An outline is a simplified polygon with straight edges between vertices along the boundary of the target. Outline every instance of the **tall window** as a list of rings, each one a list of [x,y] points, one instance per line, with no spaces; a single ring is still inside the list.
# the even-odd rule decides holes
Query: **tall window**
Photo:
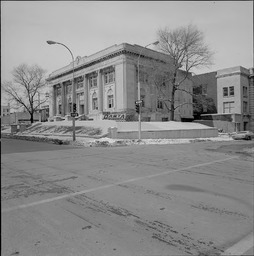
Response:
[[[68,102],[69,113],[73,112],[72,111],[72,102],[71,97],[69,97]]]
[[[243,104],[243,112],[246,113],[248,112],[248,108],[246,107],[248,107],[248,103],[244,101]]]
[[[107,98],[108,104],[108,108],[113,108],[114,106],[114,101],[113,92],[111,89],[108,91]]]
[[[138,70],[136,73],[137,80],[138,82],[138,78],[140,82],[148,82],[148,74],[141,70],[139,72],[139,78],[138,76]],[[163,80],[162,84],[164,82]]]
[[[97,87],[97,76],[92,76],[89,78],[89,82],[90,88]]]
[[[56,94],[58,96],[62,95],[61,94],[61,87],[57,87]]]
[[[104,73],[104,78],[105,84],[113,83],[115,80],[115,72],[113,71],[108,72]]]
[[[159,109],[163,109],[163,102],[161,100],[157,100],[157,108]]]
[[[245,86],[243,86],[243,97],[248,97],[248,88]]]
[[[223,113],[234,113],[234,102],[233,101],[231,102],[224,102],[223,105]]]
[[[98,101],[97,94],[94,92],[92,96],[92,109],[94,110],[98,110]]]
[[[72,84],[68,84],[67,87],[67,94],[71,94],[72,92]]]
[[[203,84],[202,87],[202,95],[207,95],[207,84]]]
[[[230,96],[234,96],[234,86],[230,86],[232,87],[229,87],[229,94]]]
[[[228,87],[223,87],[223,97],[227,97],[228,95]]]

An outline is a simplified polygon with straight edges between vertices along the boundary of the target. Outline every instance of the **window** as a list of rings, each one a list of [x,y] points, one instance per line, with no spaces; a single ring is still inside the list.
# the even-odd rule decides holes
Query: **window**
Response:
[[[138,77],[138,72],[137,70],[136,75],[137,81],[144,82],[148,82],[148,74],[143,71],[140,70],[139,72],[139,76]],[[161,83],[162,85],[164,81],[162,81]]]
[[[97,94],[95,93],[93,93],[92,98],[92,109],[94,110],[98,110],[98,101]]]
[[[113,108],[114,106],[114,102],[113,91],[110,89],[108,92],[107,96],[108,108]]]
[[[67,94],[71,94],[72,90],[72,84],[68,84],[67,87]]]
[[[82,92],[83,93],[78,93],[77,95],[77,99],[79,103],[80,104],[84,104],[84,93]]]
[[[92,76],[89,78],[89,82],[90,88],[97,87],[97,76]]]
[[[229,87],[229,94],[230,96],[234,96],[234,86],[230,86],[232,87]]]
[[[61,87],[57,87],[56,91],[56,95],[59,96],[61,95]]]
[[[248,112],[248,103],[244,101],[243,104],[243,112],[246,113]]]
[[[157,100],[157,108],[159,109],[163,109],[163,102],[161,100]]]
[[[224,102],[223,105],[223,113],[233,113],[234,111],[234,102]]]
[[[223,97],[227,97],[228,95],[228,87],[223,87]]]
[[[68,105],[69,113],[73,112],[72,111],[72,100],[70,96],[68,99]]]
[[[77,84],[77,89],[83,88],[83,81],[79,82]]]
[[[104,73],[104,78],[105,84],[113,83],[115,80],[115,75],[114,71],[112,71]]]
[[[245,86],[243,86],[243,97],[248,97],[248,88]]]
[[[202,95],[207,95],[207,84],[203,84],[205,85],[202,85]]]

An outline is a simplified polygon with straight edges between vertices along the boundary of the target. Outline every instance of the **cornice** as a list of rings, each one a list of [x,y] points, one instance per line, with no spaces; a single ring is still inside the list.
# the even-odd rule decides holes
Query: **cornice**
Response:
[[[74,67],[74,72],[78,72],[79,71],[95,65],[102,62],[107,60],[112,59],[118,56],[125,55],[134,56],[138,57],[139,55],[139,53],[123,48],[119,50],[119,51],[111,53],[105,56],[103,56],[96,60],[92,61],[91,61],[88,63],[86,63],[77,67]],[[47,82],[51,82],[52,81],[71,74],[73,73],[73,70],[71,66],[70,65],[70,69],[68,71],[64,71],[61,73],[54,75],[53,75],[46,79]],[[163,60],[152,58],[154,57],[147,56],[143,54],[139,57],[150,59],[153,59],[161,62]]]
[[[240,75],[244,76],[249,77],[249,75],[245,73],[239,71],[237,72],[225,74],[221,74],[216,76],[216,78],[220,78],[227,77],[231,76]]]

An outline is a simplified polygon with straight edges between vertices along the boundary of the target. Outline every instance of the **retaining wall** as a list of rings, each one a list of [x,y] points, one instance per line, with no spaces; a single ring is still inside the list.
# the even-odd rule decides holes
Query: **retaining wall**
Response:
[[[218,130],[214,128],[210,128],[206,129],[200,129],[178,130],[166,130],[146,131],[142,131],[141,134],[141,138],[144,139],[171,139],[192,138],[202,138],[217,137],[218,135]],[[114,139],[138,139],[138,131],[117,131],[115,127],[114,129],[109,128],[109,137],[110,137]]]

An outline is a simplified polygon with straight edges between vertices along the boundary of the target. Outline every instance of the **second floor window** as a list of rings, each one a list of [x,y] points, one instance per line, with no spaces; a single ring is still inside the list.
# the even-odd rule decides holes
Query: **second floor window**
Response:
[[[234,86],[230,86],[232,87],[229,87],[229,96],[234,96]]]
[[[61,95],[61,87],[58,87],[56,90],[56,95],[59,96]]]
[[[109,71],[111,72],[107,72],[104,74],[104,78],[105,84],[113,83],[115,80],[115,75],[114,71]]]
[[[202,87],[202,95],[207,95],[207,84],[203,84]]]
[[[223,87],[223,97],[227,97],[228,95],[228,87]]]
[[[243,112],[246,113],[248,112],[248,103],[244,101],[243,104]]]
[[[157,100],[157,108],[159,109],[163,109],[163,102],[161,100]]]
[[[89,78],[89,82],[90,88],[97,87],[97,76],[93,76]]]
[[[248,89],[245,85],[243,88],[243,97],[248,97]]]

